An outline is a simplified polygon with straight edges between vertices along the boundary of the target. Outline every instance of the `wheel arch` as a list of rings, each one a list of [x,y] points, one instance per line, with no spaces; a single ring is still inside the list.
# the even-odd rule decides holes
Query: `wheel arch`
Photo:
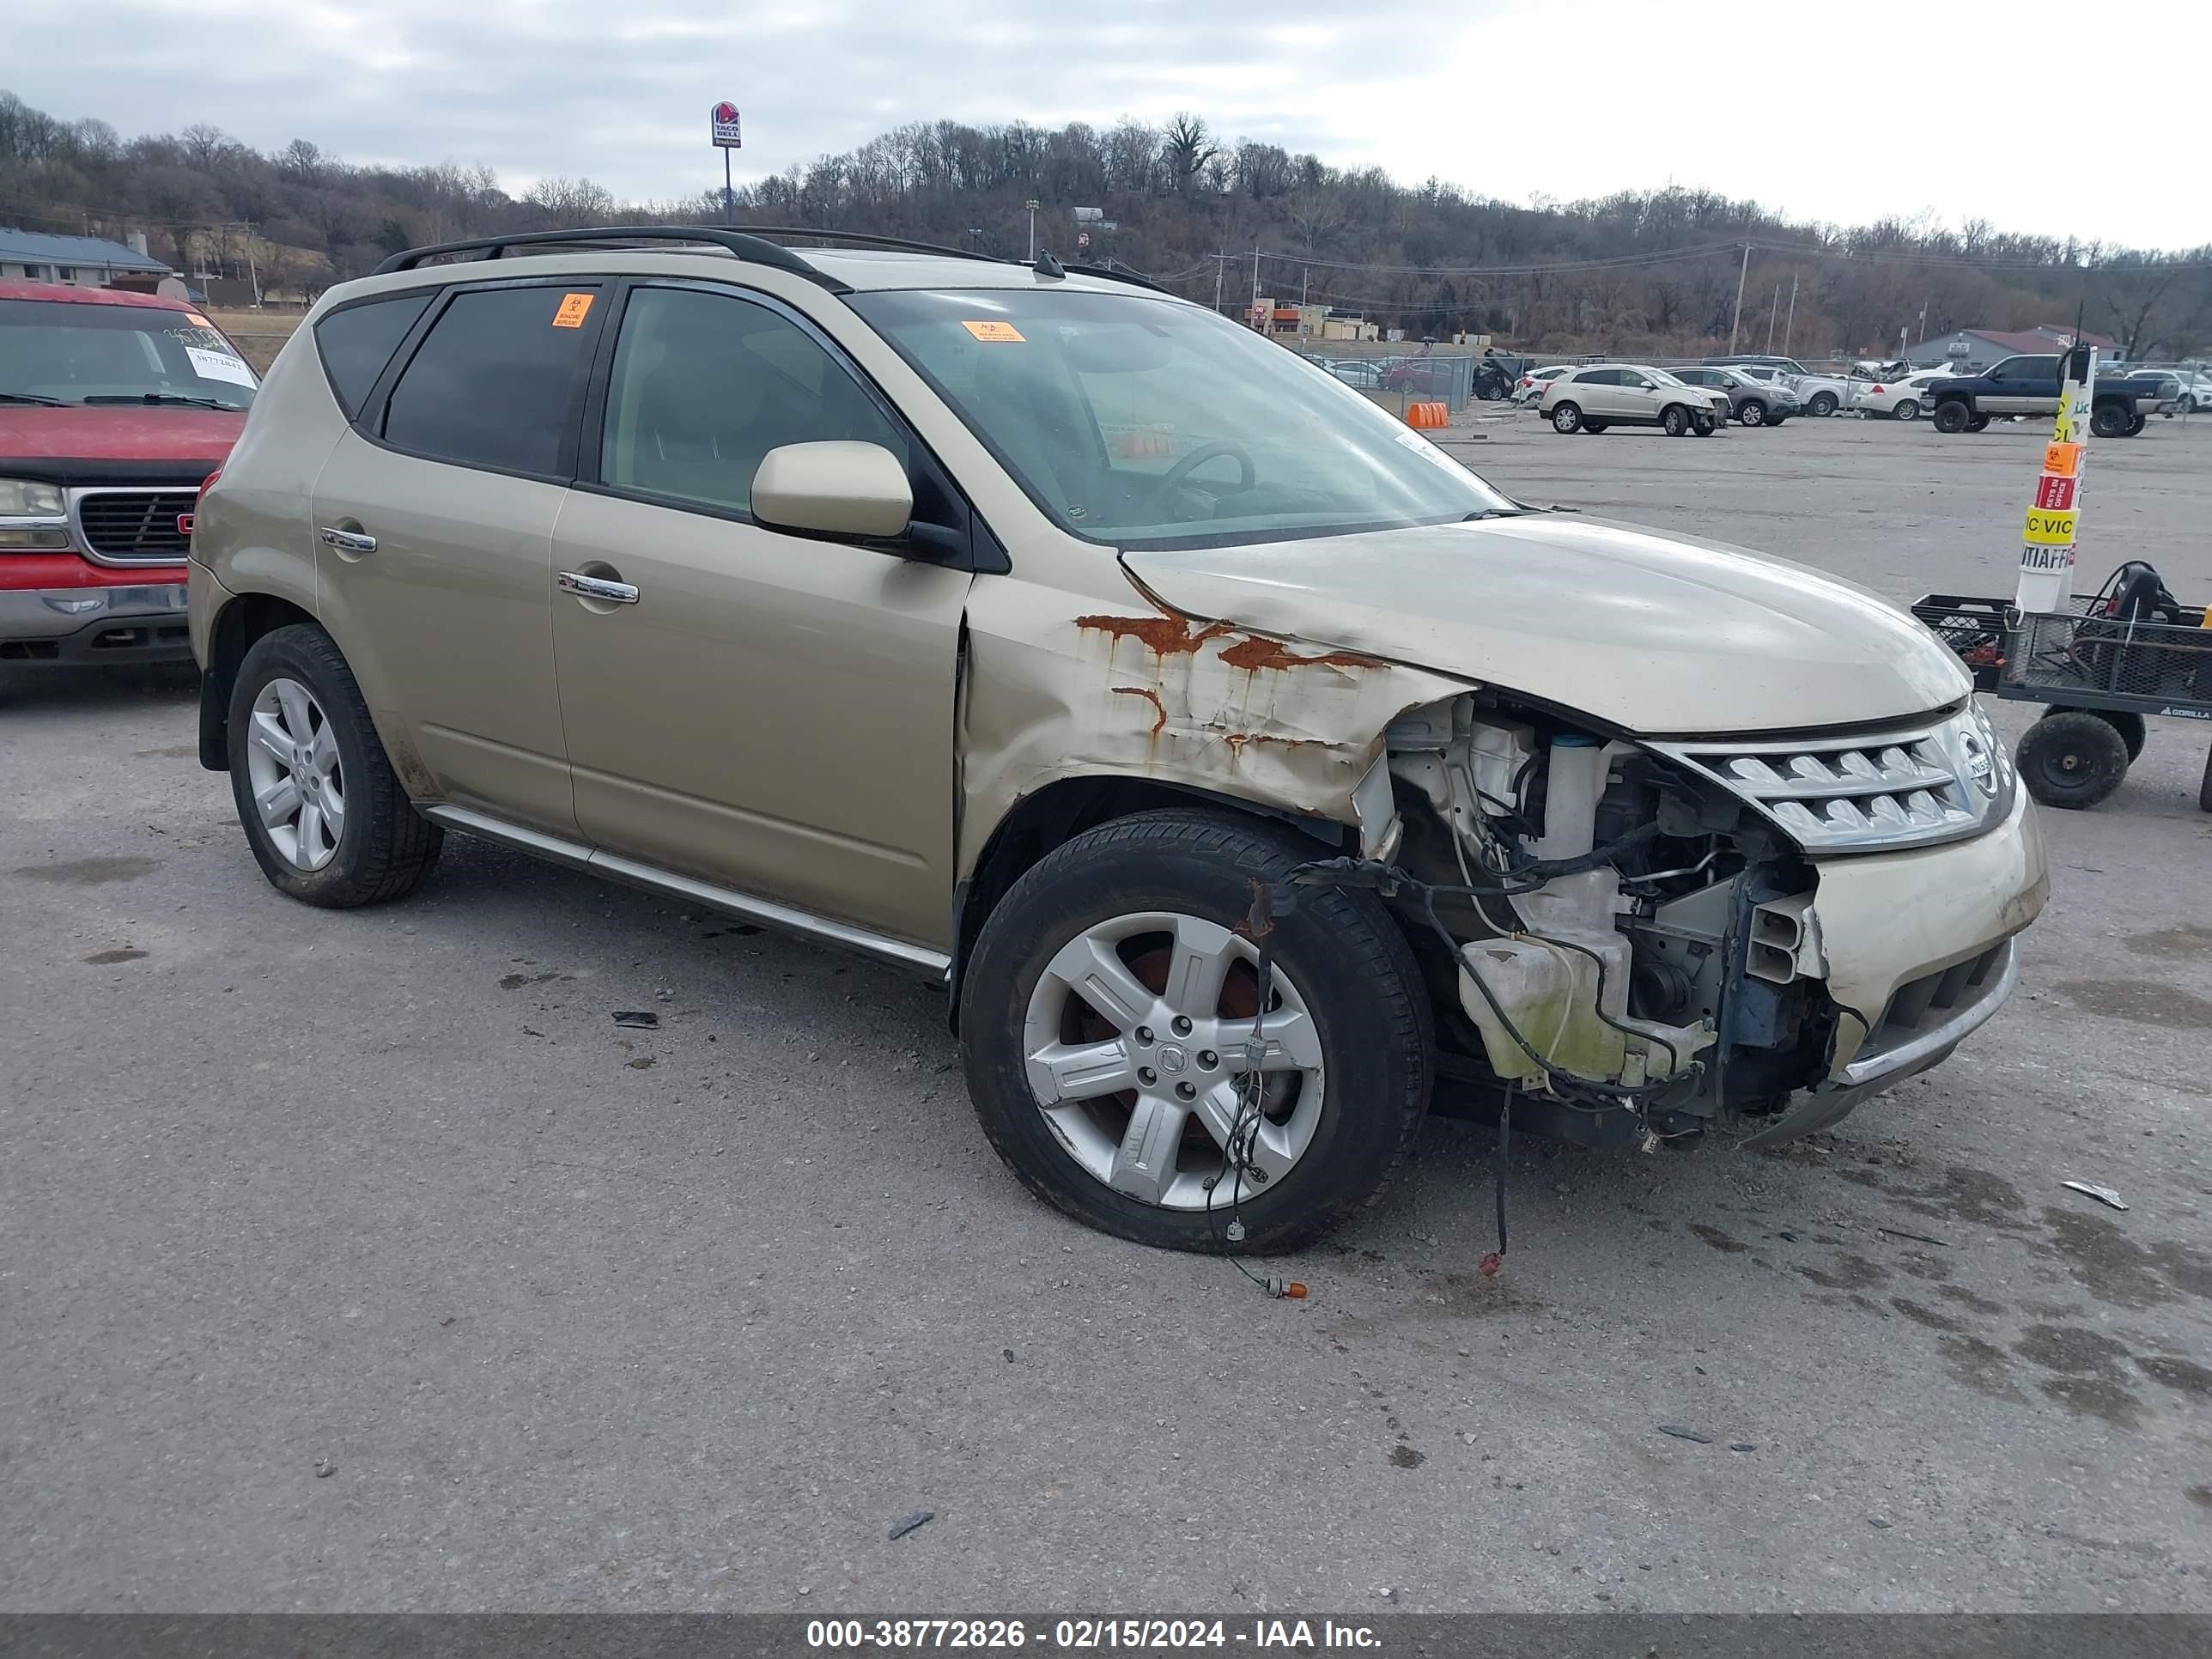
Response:
[[[201,765],[210,771],[228,771],[228,731],[229,705],[240,668],[247,651],[259,639],[278,629],[299,623],[320,626],[315,616],[295,602],[272,594],[246,592],[230,599],[216,615],[210,629],[208,654],[200,687],[198,748]]]
[[[1358,830],[1330,818],[1298,813],[1191,784],[1103,772],[1058,778],[1015,802],[993,829],[971,871],[956,884],[953,896],[953,952],[948,973],[948,1018],[957,1032],[965,967],[990,915],[1021,877],[1060,846],[1102,823],[1168,808],[1210,808],[1229,815],[1285,825],[1312,839],[1317,857],[1357,850]]]

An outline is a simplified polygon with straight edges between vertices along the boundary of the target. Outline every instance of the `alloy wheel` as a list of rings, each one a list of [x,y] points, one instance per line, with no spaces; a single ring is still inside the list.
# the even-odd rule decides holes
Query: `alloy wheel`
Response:
[[[1310,1146],[1322,1114],[1325,1088],[1321,1036],[1300,988],[1277,965],[1260,1032],[1261,1053],[1252,1053],[1258,992],[1255,946],[1222,925],[1186,914],[1140,911],[1101,921],[1072,939],[1048,963],[1029,1000],[1022,1042],[1030,1087],[1056,1139],[1079,1167],[1117,1192],[1164,1209],[1193,1211],[1232,1205],[1232,1184],[1247,1197],[1291,1172]],[[1239,1146],[1241,1175],[1231,1176],[1231,1146]]]
[[[278,853],[302,872],[321,870],[335,856],[343,833],[346,812],[343,766],[332,726],[311,691],[297,680],[282,677],[267,682],[255,698],[249,720],[246,757],[252,798],[262,823]]]

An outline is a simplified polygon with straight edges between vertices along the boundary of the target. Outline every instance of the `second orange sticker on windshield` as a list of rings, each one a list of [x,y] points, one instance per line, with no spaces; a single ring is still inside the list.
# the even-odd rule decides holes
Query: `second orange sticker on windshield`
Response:
[[[962,325],[978,341],[991,343],[1025,343],[1025,337],[1010,323],[989,320],[964,320]]]
[[[564,295],[552,319],[553,326],[565,328],[580,328],[596,296],[590,293],[568,293]]]

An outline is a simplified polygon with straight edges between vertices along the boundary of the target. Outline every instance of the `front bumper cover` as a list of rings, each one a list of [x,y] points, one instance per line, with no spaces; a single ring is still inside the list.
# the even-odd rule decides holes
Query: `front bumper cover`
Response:
[[[185,582],[161,582],[147,584],[0,590],[0,665],[82,664],[121,661],[184,660],[191,657]]]

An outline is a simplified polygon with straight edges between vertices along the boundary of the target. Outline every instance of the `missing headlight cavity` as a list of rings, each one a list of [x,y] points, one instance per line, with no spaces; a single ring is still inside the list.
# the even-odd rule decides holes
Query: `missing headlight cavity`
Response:
[[[1814,869],[1763,804],[1680,757],[1566,723],[1553,714],[1466,696],[1419,710],[1390,726],[1386,748],[1404,828],[1394,864],[1409,879],[1400,908],[1433,914],[1408,918],[1447,1018],[1443,1073],[1465,1083],[1524,1091],[1522,1111],[1553,1108],[1552,1128],[1589,1141],[1690,1132],[1722,1110],[1770,1112],[1790,1091],[1822,1077],[1838,1011],[1827,994]]]

